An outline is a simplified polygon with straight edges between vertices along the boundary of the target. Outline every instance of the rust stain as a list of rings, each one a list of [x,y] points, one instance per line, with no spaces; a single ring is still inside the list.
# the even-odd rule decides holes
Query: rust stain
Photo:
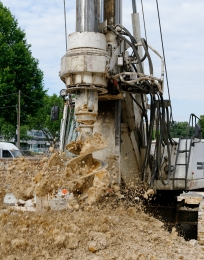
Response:
[[[104,3],[105,7],[104,10],[104,14],[105,20],[107,19],[108,22],[112,17],[113,19],[113,24],[115,24],[115,1],[113,0],[105,0]]]

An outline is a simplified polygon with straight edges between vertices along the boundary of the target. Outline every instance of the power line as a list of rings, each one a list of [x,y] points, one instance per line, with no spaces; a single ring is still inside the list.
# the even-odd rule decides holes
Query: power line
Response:
[[[37,103],[42,104],[40,105],[44,105],[44,104],[38,101],[37,100],[30,97],[25,94],[21,93],[21,94],[34,101]]]
[[[27,95],[21,92],[21,95],[23,95],[32,100],[36,102],[37,103],[41,104],[43,107],[50,108],[50,106],[44,106],[44,103],[42,103],[38,101],[35,99],[34,99]],[[9,94],[0,96],[0,98],[2,98],[6,96],[17,95],[19,94],[17,93],[12,93],[14,94]],[[15,105],[13,106],[0,107],[1,108],[13,107],[17,105]]]
[[[16,105],[14,105],[12,106],[0,107],[0,109],[2,109],[12,107],[16,107]]]
[[[0,99],[2,97],[14,95],[18,95],[18,93],[12,93],[14,94],[9,94],[0,96]]]
[[[35,101],[35,102],[40,104],[44,106],[42,107],[46,107],[49,108],[51,107],[45,106],[44,105],[44,104],[30,97],[25,94],[24,95],[21,91],[21,95],[23,95],[32,100]],[[6,96],[17,95],[19,94],[17,93],[12,93],[14,94],[9,94],[0,96],[0,98],[2,98]],[[7,106],[5,107],[0,107],[0,108],[4,109],[2,108],[12,107],[14,106]]]
[[[50,110],[51,106],[45,106],[44,103],[42,103],[30,97],[25,94],[24,95],[21,91],[21,95],[23,95],[32,100],[36,102],[37,103],[41,104],[43,107],[48,108],[49,108]]]

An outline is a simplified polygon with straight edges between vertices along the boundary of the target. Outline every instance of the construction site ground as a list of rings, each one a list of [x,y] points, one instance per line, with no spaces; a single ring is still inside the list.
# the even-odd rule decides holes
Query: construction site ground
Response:
[[[170,233],[164,229],[163,222],[145,213],[144,214],[142,203],[138,202],[138,197],[134,197],[134,195],[131,201],[124,191],[122,195],[116,186],[108,187],[96,204],[90,205],[85,201],[79,202],[79,207],[73,208],[69,208],[59,211],[53,211],[49,207],[41,211],[31,212],[18,211],[14,208],[8,207],[3,204],[3,199],[7,190],[7,182],[21,196],[23,193],[22,186],[26,191],[28,196],[29,185],[32,181],[37,173],[46,163],[46,158],[36,162],[32,162],[32,166],[28,168],[28,161],[21,159],[20,163],[16,160],[4,170],[0,170],[0,260],[74,260],[76,259],[85,260],[164,260],[171,259],[200,260],[204,259],[204,252],[202,248],[195,240],[185,241],[183,237],[178,236],[175,229]],[[17,164],[19,166],[16,175],[11,174]],[[138,191],[135,191],[135,196],[137,196]]]

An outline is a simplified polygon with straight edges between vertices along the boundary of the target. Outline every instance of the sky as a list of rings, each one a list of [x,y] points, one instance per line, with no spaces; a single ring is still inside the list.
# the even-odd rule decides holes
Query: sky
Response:
[[[203,13],[204,7],[204,0],[158,0],[160,12],[161,22],[165,52],[168,77],[170,92],[170,97],[172,101],[173,115],[174,120],[179,121],[188,121],[190,114],[193,113],[199,116],[204,114],[204,85],[202,76],[204,76],[204,17]],[[60,90],[64,88],[64,83],[59,79],[60,63],[61,59],[66,52],[64,21],[64,0],[1,0],[4,6],[8,7],[17,20],[19,25],[26,32],[27,43],[31,44],[32,56],[39,60],[39,68],[44,72],[44,85],[50,96],[55,92],[58,96]],[[162,50],[157,12],[155,0],[143,0],[148,43],[162,54]],[[75,31],[75,0],[66,0],[67,32],[69,34]],[[123,25],[132,31],[131,26],[132,0],[123,0]],[[160,76],[160,60],[152,54],[155,76]],[[136,0],[137,5],[137,9],[140,14],[142,37],[145,37],[141,9],[141,0]],[[164,97],[168,99],[168,92],[165,81],[165,90]],[[147,73],[146,67],[145,72]]]

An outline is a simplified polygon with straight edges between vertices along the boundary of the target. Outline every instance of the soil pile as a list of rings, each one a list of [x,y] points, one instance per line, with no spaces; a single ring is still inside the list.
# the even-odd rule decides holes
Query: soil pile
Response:
[[[49,207],[45,208],[43,212],[22,212],[12,208],[0,210],[0,259],[5,260],[88,260],[154,260],[183,259],[187,260],[198,259],[203,259],[203,251],[196,241],[186,242],[182,237],[178,237],[174,228],[171,234],[164,230],[162,222],[151,217],[143,212],[139,197],[151,195],[151,191],[147,191],[147,187],[143,185],[133,192],[120,193],[119,187],[115,186],[109,187],[109,174],[102,166],[100,162],[94,159],[91,154],[96,148],[102,149],[105,144],[98,134],[83,144],[79,142],[72,143],[68,148],[79,156],[68,161],[64,154],[55,153],[49,158],[44,158],[39,162],[31,164],[23,158],[14,162],[1,177],[1,196],[7,192],[11,192],[19,199],[31,199],[34,195],[41,196],[48,194],[55,196],[59,188],[66,189],[73,194],[73,199],[68,202],[66,209],[59,211],[51,211]],[[2,209],[2,199],[0,203]]]
[[[4,197],[6,193],[5,178],[5,173],[0,171],[0,209],[1,211],[2,207],[4,207],[3,203]]]
[[[45,160],[46,162],[48,158],[44,158],[40,160],[32,161],[29,160],[23,157],[14,160],[13,161],[10,166],[10,167],[7,168],[6,175],[4,172],[4,183],[3,187],[5,188],[6,192],[11,192],[17,197],[15,198],[24,199],[28,199],[33,198],[32,189],[31,190],[31,185],[33,181],[33,177],[44,167]]]
[[[102,149],[108,144],[103,140],[102,136],[97,133],[83,141],[72,142],[68,148],[79,156],[72,158],[67,158],[65,153],[55,152],[50,158],[46,157],[38,162],[34,162],[32,163],[24,158],[16,159],[13,162],[7,169],[6,175],[4,176],[5,180],[2,190],[2,198],[5,193],[13,193],[17,199],[26,200],[33,199],[35,195],[39,197],[42,197],[48,194],[53,197],[58,194],[59,188],[66,189],[76,197],[83,197],[88,200],[89,204],[94,203],[97,201],[107,188],[109,184],[109,174],[103,166],[101,162],[93,158],[92,152],[98,150]]]
[[[196,241],[186,242],[182,237],[178,237],[174,229],[171,234],[163,229],[163,223],[153,218],[142,212],[140,206],[129,207],[124,199],[120,199],[115,195],[110,196],[110,194],[105,196],[97,205],[92,205],[82,204],[78,210],[48,211],[40,213],[19,212],[9,209],[0,213],[0,251],[1,259],[8,260],[32,260],[36,259],[41,260],[72,260],[76,259],[93,260],[152,260],[183,259],[187,260],[198,259],[203,259],[203,251]]]

